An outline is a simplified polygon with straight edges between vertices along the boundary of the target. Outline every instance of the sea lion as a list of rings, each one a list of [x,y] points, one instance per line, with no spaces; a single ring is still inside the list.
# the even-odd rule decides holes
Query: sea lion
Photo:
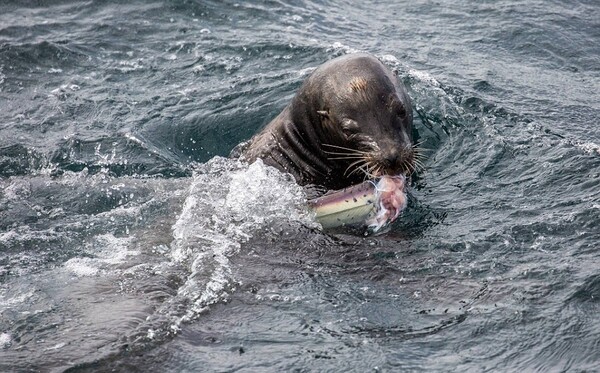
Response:
[[[345,55],[326,62],[310,74],[288,106],[260,132],[253,137],[241,152],[241,159],[252,162],[260,158],[266,163],[292,175],[300,185],[312,184],[331,189],[340,189],[360,182],[367,178],[375,178],[385,175],[411,174],[415,169],[418,161],[412,139],[412,129],[413,117],[410,99],[403,86],[392,72],[376,58],[367,53]]]

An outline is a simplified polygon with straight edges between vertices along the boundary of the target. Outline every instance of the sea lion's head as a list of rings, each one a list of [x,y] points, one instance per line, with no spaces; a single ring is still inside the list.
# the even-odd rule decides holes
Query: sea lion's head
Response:
[[[334,65],[324,65],[313,73],[310,79],[308,92],[319,98],[308,106],[316,109],[316,115],[314,119],[320,123],[320,131],[319,135],[322,149],[329,161],[337,163],[343,168],[344,177],[353,178],[366,176],[372,178],[387,175],[410,174],[415,171],[419,163],[416,148],[413,143],[412,132],[413,119],[411,102],[404,88],[393,73],[378,60],[370,55],[352,55],[347,59],[337,59]]]

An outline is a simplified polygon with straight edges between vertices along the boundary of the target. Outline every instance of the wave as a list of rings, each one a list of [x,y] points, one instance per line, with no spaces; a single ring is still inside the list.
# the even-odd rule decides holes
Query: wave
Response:
[[[217,302],[226,302],[229,296],[240,284],[229,262],[257,232],[283,226],[293,232],[301,226],[317,229],[318,225],[307,208],[303,191],[290,177],[258,162],[249,166],[234,160],[217,157],[205,164],[195,165],[192,179],[146,179],[68,172],[52,181],[46,176],[31,177],[25,184],[12,181],[4,201],[31,206],[42,204],[44,195],[55,187],[66,186],[73,191],[54,195],[63,210],[52,217],[43,213],[37,220],[11,228],[0,236],[0,244],[12,248],[42,243],[29,252],[19,249],[19,256],[0,255],[0,312],[10,323],[0,323],[0,332],[6,349],[16,340],[27,350],[32,335],[47,340],[39,348],[47,350],[45,356],[31,356],[34,364],[62,366],[66,357],[81,364],[127,351],[149,349],[177,335],[182,324],[194,320]],[[102,318],[92,320],[88,309],[85,317],[76,317],[77,309],[87,309],[98,303],[119,328],[104,331]],[[94,336],[79,355],[79,338],[93,332]],[[13,350],[7,357],[8,364],[17,364],[20,354]],[[102,201],[94,202],[94,195],[101,195],[118,202],[112,205]],[[34,309],[38,310],[35,320],[22,316]],[[68,209],[69,198],[83,209]],[[77,298],[77,308],[69,309],[67,305],[74,302],[73,293]],[[29,257],[36,258],[35,266],[23,268],[31,263]],[[53,320],[56,311],[60,313],[62,321]],[[42,329],[48,324],[56,325],[52,330]],[[55,289],[59,283],[69,292]],[[30,330],[13,325],[32,325]],[[46,229],[44,221],[52,222]]]

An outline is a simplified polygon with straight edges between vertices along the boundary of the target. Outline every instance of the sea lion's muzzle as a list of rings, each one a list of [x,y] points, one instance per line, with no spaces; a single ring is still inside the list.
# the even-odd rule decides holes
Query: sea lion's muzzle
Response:
[[[372,163],[375,165],[374,170],[374,176],[393,175],[397,175],[401,174],[410,175],[415,169],[415,151],[412,145],[399,146],[395,144],[386,147],[380,150],[375,152],[371,158]]]

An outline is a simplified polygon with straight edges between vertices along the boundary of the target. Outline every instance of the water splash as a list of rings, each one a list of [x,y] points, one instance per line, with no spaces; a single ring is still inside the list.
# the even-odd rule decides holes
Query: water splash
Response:
[[[171,250],[171,256],[174,263],[188,267],[189,274],[178,291],[177,302],[191,303],[185,314],[177,318],[170,330],[178,330],[180,323],[192,320],[214,303],[227,300],[229,294],[238,284],[231,269],[230,260],[254,234],[258,230],[269,229],[281,221],[291,225],[302,225],[316,228],[317,225],[305,204],[306,200],[302,190],[289,176],[263,164],[260,160],[249,166],[237,161],[217,157],[205,164],[198,166],[180,215],[172,228],[174,238]]]

